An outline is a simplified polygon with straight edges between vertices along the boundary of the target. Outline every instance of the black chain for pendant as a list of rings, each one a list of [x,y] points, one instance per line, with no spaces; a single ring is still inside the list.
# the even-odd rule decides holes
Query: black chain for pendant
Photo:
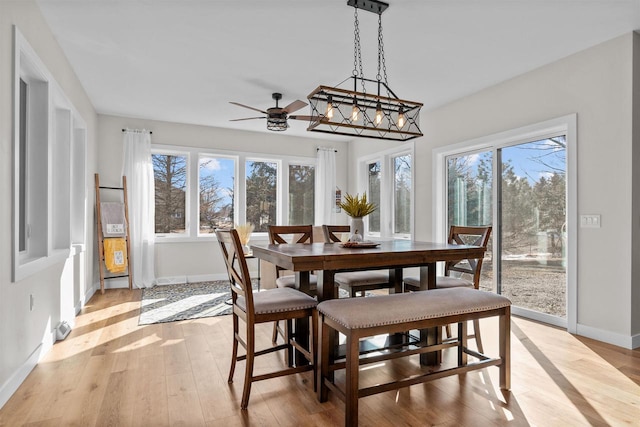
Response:
[[[378,69],[377,80],[381,82],[382,76],[380,73],[382,65],[382,69],[384,78],[384,83],[388,86],[387,74],[385,57],[384,52],[383,33],[382,28],[381,13],[379,13],[378,40]]]
[[[363,93],[366,93],[364,82],[363,77],[364,79],[361,51],[358,14],[358,9],[357,5],[354,9],[354,69],[352,73],[354,77],[360,77],[362,84],[362,89]],[[357,72],[359,67],[359,73]]]

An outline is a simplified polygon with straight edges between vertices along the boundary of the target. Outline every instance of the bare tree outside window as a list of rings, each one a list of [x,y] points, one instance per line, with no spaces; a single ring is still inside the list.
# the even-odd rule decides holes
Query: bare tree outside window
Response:
[[[154,172],[155,188],[155,233],[185,233],[186,229],[186,202],[186,172],[187,160],[185,156],[179,156],[160,154],[152,154],[152,160]]]
[[[214,232],[215,228],[221,227],[226,228],[232,227],[234,223],[233,212],[233,208],[234,200],[233,196],[234,162],[230,159],[218,158],[203,156],[199,162],[199,233],[204,234],[209,234]]]

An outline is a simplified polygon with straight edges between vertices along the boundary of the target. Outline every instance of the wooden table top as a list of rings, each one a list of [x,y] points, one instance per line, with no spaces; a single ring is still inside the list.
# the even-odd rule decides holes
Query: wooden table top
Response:
[[[254,256],[293,271],[329,270],[334,271],[352,271],[360,269],[383,269],[422,266],[440,261],[451,261],[466,258],[483,258],[485,250],[481,247],[474,246],[404,240],[384,240],[378,242],[379,246],[372,248],[344,248],[338,243],[288,244],[278,244],[256,245],[251,246]]]

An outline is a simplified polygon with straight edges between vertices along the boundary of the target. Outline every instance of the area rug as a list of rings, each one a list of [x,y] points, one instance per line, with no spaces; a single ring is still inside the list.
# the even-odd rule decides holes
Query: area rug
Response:
[[[231,314],[230,295],[230,286],[228,280],[214,281],[156,286],[152,288],[143,288],[140,312],[139,325],[143,325],[209,317]],[[339,293],[341,299],[349,296],[348,292],[340,288]],[[255,279],[252,284],[254,291],[258,291],[258,283]],[[371,292],[366,292],[366,296],[371,296]]]
[[[229,280],[224,280],[160,286],[143,289],[140,312],[139,325],[143,325],[224,315],[231,313],[231,306],[226,302],[231,298]],[[253,283],[253,288],[257,289],[257,283]]]

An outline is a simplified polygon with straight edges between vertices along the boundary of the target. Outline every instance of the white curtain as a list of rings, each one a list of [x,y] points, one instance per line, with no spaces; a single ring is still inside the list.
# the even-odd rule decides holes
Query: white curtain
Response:
[[[315,192],[315,225],[331,224],[335,224],[336,219],[335,206],[336,178],[336,157],[334,148],[319,147],[317,151],[316,183]]]
[[[127,178],[129,220],[131,253],[130,258],[130,269],[135,286],[139,288],[151,287],[155,285],[154,247],[155,237],[155,209],[154,176],[151,155],[151,140],[149,130],[137,131],[126,130],[124,134],[124,150],[123,175]]]

